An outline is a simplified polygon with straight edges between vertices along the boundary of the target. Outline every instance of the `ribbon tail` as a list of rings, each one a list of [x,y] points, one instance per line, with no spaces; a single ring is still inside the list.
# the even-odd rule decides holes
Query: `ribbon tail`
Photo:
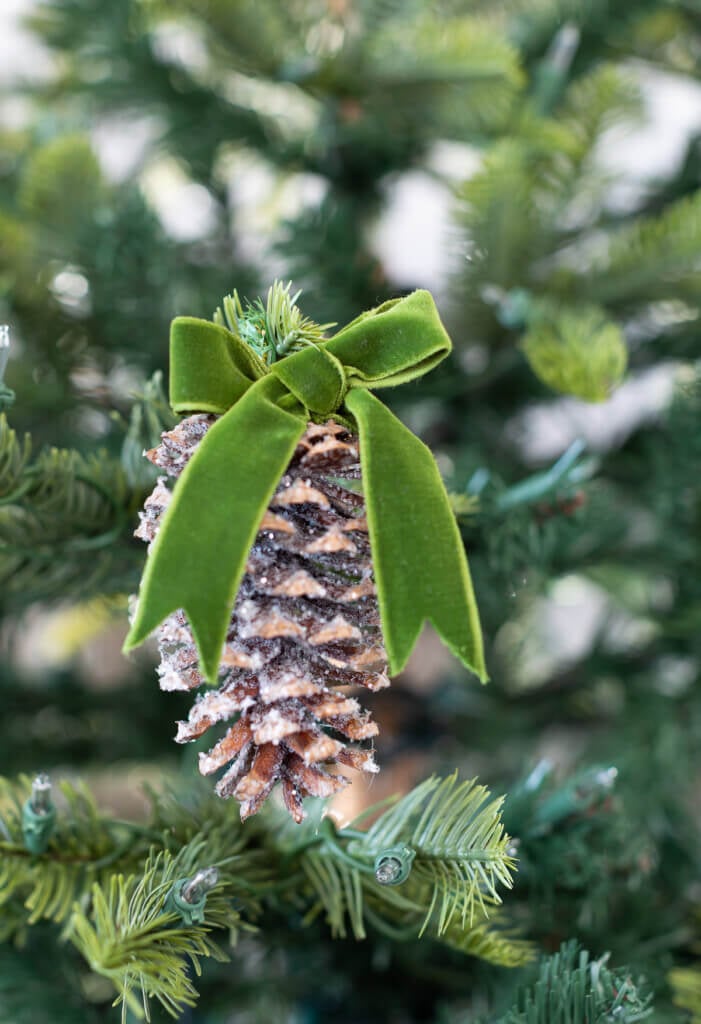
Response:
[[[450,650],[483,681],[487,680],[479,618],[463,544],[441,477],[430,450],[397,419],[376,397],[366,390],[352,389],[346,397],[346,405],[358,425],[367,515],[384,640],[392,675],[403,669],[425,622],[430,621]]]
[[[306,426],[305,413],[288,412],[275,404],[282,386],[269,376],[251,387],[237,403],[211,427],[178,480],[148,558],[143,577],[135,619],[123,647],[126,652],[139,645],[172,612],[182,608],[188,617],[200,656],[200,668],[208,681],[215,682],[234,602],[262,516]]]

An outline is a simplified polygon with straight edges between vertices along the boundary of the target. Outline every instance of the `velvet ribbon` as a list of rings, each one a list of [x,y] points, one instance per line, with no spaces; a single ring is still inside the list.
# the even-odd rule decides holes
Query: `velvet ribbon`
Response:
[[[237,335],[212,322],[186,317],[175,318],[171,331],[171,404],[176,413],[209,412],[219,415],[179,478],[147,560],[135,616],[124,650],[138,646],[172,611],[182,608],[188,617],[206,679],[215,683],[233,605],[259,524],[309,420],[323,422],[332,416],[358,433],[366,510],[384,642],[392,674],[403,669],[425,622],[430,621],[451,651],[481,678],[486,679],[479,620],[463,544],[433,454],[371,392],[410,381],[429,371],[450,352],[451,344],[429,292],[420,291],[363,313],[331,338],[297,351],[268,366]]]

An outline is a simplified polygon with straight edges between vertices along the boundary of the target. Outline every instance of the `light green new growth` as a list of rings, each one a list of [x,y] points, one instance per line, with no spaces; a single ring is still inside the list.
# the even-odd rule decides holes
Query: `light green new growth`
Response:
[[[521,344],[533,372],[548,386],[554,390],[592,402],[603,402],[621,381],[627,365],[627,350],[620,327],[606,318],[604,311],[594,308],[577,309],[565,308],[537,311]]]
[[[236,290],[224,299],[221,307],[216,310],[213,318],[216,323],[226,327],[249,345],[263,361],[269,364],[290,353],[323,340],[325,332],[336,324],[331,323],[319,324],[304,315],[296,304],[302,291],[291,294],[291,281],[286,286],[276,280],[268,291],[266,305],[259,299],[252,303],[247,300],[243,304]]]
[[[536,955],[536,945],[520,937],[517,930],[502,919],[501,911],[496,909],[486,918],[464,929],[459,922],[448,929],[442,936],[442,941],[457,951],[502,967],[514,968],[523,966],[531,962]]]
[[[5,414],[0,414],[0,500],[4,505],[12,495],[17,493],[17,488],[24,470],[28,463],[31,455],[31,440],[28,434],[20,441],[17,436],[15,431],[9,427]]]
[[[701,1024],[701,964],[697,959],[696,963],[672,969],[668,975],[668,981],[672,991],[675,1004],[691,1015],[691,1024]],[[696,929],[701,925],[701,908],[697,908],[694,916]],[[697,957],[701,950],[701,945],[697,940],[692,947]]]
[[[213,956],[219,959],[227,959],[208,935],[210,928],[206,926],[180,927],[177,914],[164,912],[164,902],[172,886],[193,868],[192,850],[186,847],[177,858],[162,852],[148,858],[140,875],[113,875],[104,889],[96,882],[91,891],[92,910],[87,915],[80,903],[76,905],[66,933],[94,971],[111,980],[119,992],[114,1005],[122,1004],[122,1021],[126,1022],[128,1009],[138,1016],[149,1016],[149,998],[156,998],[172,1016],[177,1017],[184,1007],[196,1004],[197,992],[188,975],[190,964],[198,976],[201,972],[199,958]]]
[[[97,205],[104,187],[99,163],[87,135],[73,133],[50,140],[32,153],[24,169],[17,198],[19,208],[26,214],[37,219],[47,229],[63,233],[73,224],[86,222]]]
[[[673,991],[675,1004],[691,1015],[691,1024],[701,1024],[701,969],[694,967],[680,968],[672,970],[669,974],[669,982]]]

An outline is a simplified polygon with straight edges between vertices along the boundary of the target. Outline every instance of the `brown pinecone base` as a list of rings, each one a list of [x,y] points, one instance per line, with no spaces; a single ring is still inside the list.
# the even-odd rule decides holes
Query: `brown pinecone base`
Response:
[[[196,740],[215,724],[235,718],[235,723],[207,754],[200,754],[200,770],[205,776],[226,768],[215,789],[221,797],[233,796],[240,802],[242,820],[258,811],[278,780],[290,815],[299,823],[304,816],[302,801],[305,796],[330,796],[349,782],[333,769],[339,765],[376,773],[373,751],[348,744],[375,737],[378,728],[347,690],[360,686],[374,691],[389,685],[374,585],[369,540],[362,496],[342,482],[361,478],[356,437],[331,420],[323,425],[309,424],[263,518],[234,607],[216,689],[209,688],[197,698],[187,721],[179,723],[177,742]],[[203,686],[194,641],[184,614],[175,612],[159,629],[160,683],[163,690],[188,690]],[[197,414],[184,420],[147,456],[170,477],[178,477],[216,417]],[[171,494],[162,477],[145,505],[136,535],[151,542]]]

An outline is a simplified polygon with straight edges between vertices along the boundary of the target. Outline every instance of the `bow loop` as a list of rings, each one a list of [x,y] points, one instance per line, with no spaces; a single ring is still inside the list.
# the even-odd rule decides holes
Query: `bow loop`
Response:
[[[170,403],[175,412],[184,413],[196,411],[223,414],[238,402],[253,383],[267,373],[265,365],[250,348],[229,331],[215,323],[192,317],[177,317],[171,325],[170,349],[171,355],[170,386]]]
[[[294,353],[271,366],[270,373],[278,378],[308,412],[317,416],[328,417],[332,415],[342,406],[347,390],[346,374],[343,365],[326,346],[310,344],[310,346]]]

